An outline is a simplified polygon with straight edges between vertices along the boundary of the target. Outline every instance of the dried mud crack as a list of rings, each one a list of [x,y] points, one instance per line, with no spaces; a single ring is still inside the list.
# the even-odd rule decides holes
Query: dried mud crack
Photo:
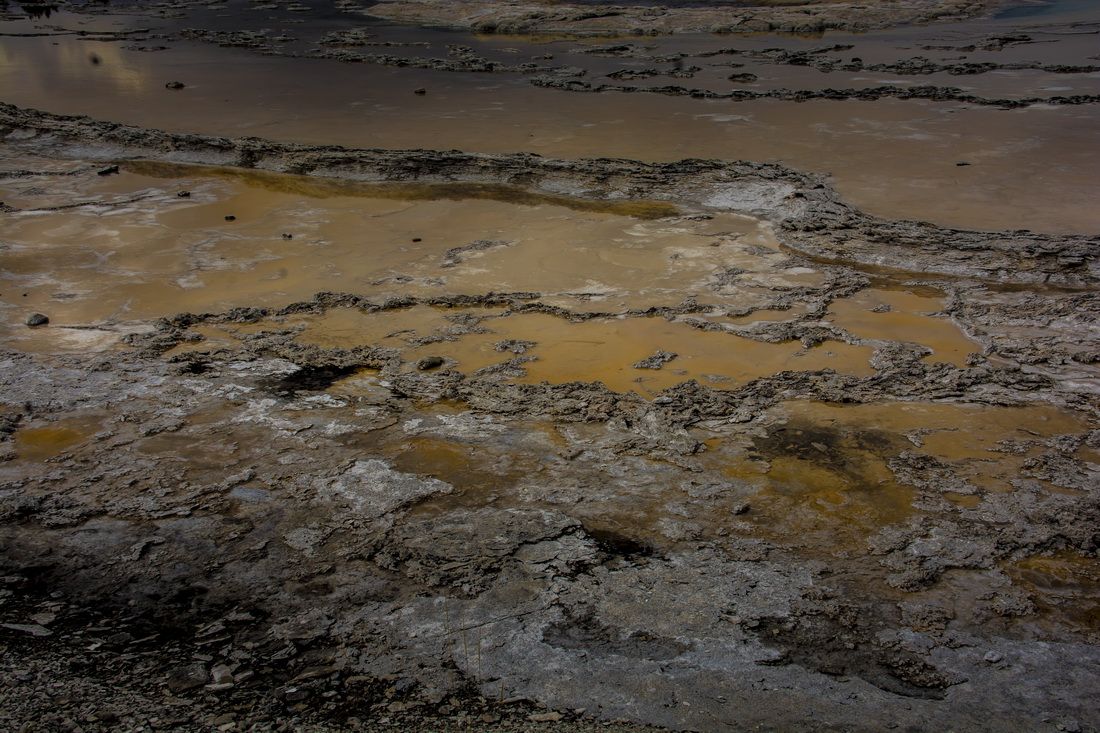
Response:
[[[683,224],[729,214],[753,216],[788,250],[744,247],[784,279],[768,287],[732,260],[679,305],[618,306],[591,293],[523,292],[451,292],[444,278],[523,250],[510,238],[446,242],[417,275],[392,272],[386,294],[321,292],[308,299],[175,314],[134,324],[115,316],[94,326],[128,330],[111,348],[74,353],[0,352],[0,724],[17,729],[476,730],[638,730],[643,723],[680,730],[1095,730],[1100,600],[1100,451],[1096,237],[963,230],[871,217],[844,203],[821,179],[777,165],[704,159],[665,164],[429,151],[361,150],[170,133],[0,105],[0,136],[9,152],[80,163],[85,176],[109,164],[147,176],[283,177],[301,190],[400,198],[430,184],[432,195],[532,202]],[[509,326],[533,317],[550,333],[613,322],[626,329],[662,322],[728,341],[731,351],[769,343],[800,350],[866,348],[864,369],[780,369],[764,376],[615,391],[597,380],[527,380],[548,355],[536,335]],[[966,360],[944,361],[901,334],[863,338],[828,315],[888,278],[944,293],[941,314],[975,344]],[[671,375],[691,356],[662,343],[646,343],[642,361],[592,347],[601,358],[652,374]],[[325,345],[310,328],[341,317],[384,335]],[[483,339],[496,363],[467,369],[450,349],[468,337]],[[720,296],[741,286],[760,299],[737,310]],[[97,206],[150,206],[160,200],[118,196]],[[692,240],[719,250],[729,237],[719,231]],[[790,313],[784,320],[743,322],[764,309]],[[4,217],[61,215],[7,205]],[[41,174],[22,165],[0,175],[21,179]],[[410,286],[440,283],[434,295]]]

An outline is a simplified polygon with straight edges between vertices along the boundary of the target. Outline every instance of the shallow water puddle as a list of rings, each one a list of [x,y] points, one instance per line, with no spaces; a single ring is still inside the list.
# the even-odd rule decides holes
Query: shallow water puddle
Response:
[[[700,331],[686,324],[661,318],[638,318],[572,323],[540,314],[512,317],[500,324],[507,338],[528,338],[538,344],[527,352],[540,360],[523,365],[528,374],[518,380],[526,383],[584,381],[600,381],[615,391],[655,392],[691,378],[720,385],[741,382],[787,369],[813,369],[828,366],[842,372],[864,375],[874,373],[868,363],[870,349],[831,341],[806,351],[797,342],[778,344],[763,343],[724,333]],[[658,350],[678,355],[659,369],[635,368],[633,364],[653,356]]]
[[[45,423],[30,423],[16,431],[14,435],[14,445],[17,459],[29,461],[42,461],[53,458],[78,447],[102,429],[105,418],[98,415],[78,415]]]
[[[769,239],[753,218],[724,216],[711,221],[647,222],[614,214],[484,200],[411,202],[340,195],[320,199],[248,186],[235,178],[174,179],[171,188],[148,176],[126,173],[111,177],[114,188],[145,197],[141,203],[115,206],[75,187],[76,178],[43,180],[54,204],[80,198],[104,205],[9,215],[6,223],[7,249],[0,275],[0,304],[46,311],[55,325],[85,324],[123,318],[150,318],[183,311],[214,312],[243,304],[277,306],[332,290],[381,295],[500,291],[558,291],[620,295],[622,304],[679,303],[687,287],[705,291],[708,276],[745,247]],[[18,309],[7,309],[8,325],[22,321]],[[639,291],[638,283],[650,283],[653,290]],[[82,175],[98,185],[98,177],[92,172]]]
[[[831,341],[806,350],[796,342],[772,344],[721,332],[700,331],[689,324],[660,317],[603,318],[577,321],[542,313],[513,313],[502,316],[492,309],[447,309],[420,306],[370,314],[348,309],[332,309],[320,318],[287,319],[288,326],[298,321],[307,324],[296,340],[327,347],[374,344],[403,349],[403,358],[410,363],[431,355],[453,360],[456,368],[467,374],[514,359],[526,375],[514,377],[520,383],[599,381],[615,391],[655,392],[691,378],[726,386],[785,370],[829,368],[859,376],[870,376],[871,348]],[[658,350],[676,355],[661,368],[641,368],[633,365],[654,355]],[[468,318],[480,319],[473,327],[465,322]]]
[[[904,289],[902,285],[896,289],[874,288],[863,290],[847,298],[834,300],[829,307],[829,321],[862,339],[915,342],[932,349],[933,353],[923,358],[928,362],[946,362],[962,367],[967,365],[966,358],[970,353],[981,352],[982,347],[969,339],[944,315],[939,315],[945,305],[942,294],[937,295],[916,289]]]

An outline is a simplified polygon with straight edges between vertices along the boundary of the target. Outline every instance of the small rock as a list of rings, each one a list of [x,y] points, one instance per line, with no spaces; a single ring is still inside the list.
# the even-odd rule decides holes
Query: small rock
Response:
[[[414,89],[414,94],[419,95],[425,95],[427,91],[426,88],[419,88],[415,90]]]
[[[676,353],[658,350],[655,354],[647,358],[634,363],[632,366],[637,369],[648,369],[659,370],[666,364],[678,356]]]
[[[188,198],[192,195],[189,191],[183,190],[185,191],[180,191],[177,193],[177,197],[182,198]]]
[[[555,712],[549,712],[545,713],[535,713],[528,716],[528,720],[532,722],[556,722],[561,720],[563,716],[559,713]]]
[[[210,672],[211,678],[214,684],[221,684],[235,681],[231,668],[224,664],[220,664],[213,667]]]
[[[956,163],[956,166],[960,167],[967,166],[971,165],[971,163],[965,161],[961,161]]]
[[[39,313],[35,313],[28,317],[25,324],[29,327],[36,327],[48,324],[49,322],[49,318],[43,314]]]
[[[988,663],[993,664],[999,662],[1003,659],[1002,655],[994,651],[989,651],[984,655],[983,660]]]
[[[226,215],[224,218],[225,221],[235,221],[236,219],[237,218],[233,215]]]
[[[120,169],[118,165],[112,165],[98,171],[96,175],[105,176],[119,173]]]
[[[210,680],[206,668],[201,664],[192,664],[176,668],[168,673],[166,683],[170,691],[176,694],[204,685]]]
[[[283,234],[282,232],[282,238],[288,240],[293,238],[293,234],[288,232],[284,232]]]
[[[165,88],[175,90],[183,89],[186,86],[182,83],[177,81],[172,81],[165,84]]]
[[[444,358],[437,356],[427,356],[417,361],[416,368],[421,371],[436,369],[444,364]]]
[[[106,644],[116,647],[120,647],[130,644],[134,639],[133,635],[127,632],[123,631],[111,635],[105,639]]]

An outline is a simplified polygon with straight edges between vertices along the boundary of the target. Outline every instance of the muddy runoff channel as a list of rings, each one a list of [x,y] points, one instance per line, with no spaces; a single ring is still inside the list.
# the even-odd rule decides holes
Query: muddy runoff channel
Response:
[[[871,217],[845,203],[821,179],[776,165],[704,160],[655,165],[627,160],[356,149],[177,134],[3,106],[3,392],[0,487],[6,715],[15,722],[80,715],[88,726],[385,728],[579,726],[615,719],[679,729],[1095,729],[1098,592],[1095,238],[977,231]],[[41,689],[59,689],[54,713],[33,702]]]

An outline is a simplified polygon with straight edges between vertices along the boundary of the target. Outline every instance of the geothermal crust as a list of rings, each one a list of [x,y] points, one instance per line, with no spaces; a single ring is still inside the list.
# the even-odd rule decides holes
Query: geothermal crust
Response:
[[[0,135],[10,151],[126,167],[136,161],[214,165],[365,181],[518,185],[540,194],[604,201],[647,200],[674,206],[673,217],[738,212],[765,219],[792,256],[830,273],[806,315],[739,331],[745,338],[813,344],[854,338],[819,322],[830,300],[869,286],[861,266],[900,267],[949,291],[949,316],[979,344],[967,367],[927,362],[923,346],[878,340],[869,378],[823,370],[780,373],[725,390],[685,381],[648,399],[593,383],[513,385],[509,369],[522,368],[523,344],[508,344],[501,371],[464,375],[441,360],[418,364],[370,342],[328,349],[301,343],[280,318],[344,309],[381,314],[417,305],[546,313],[575,323],[609,314],[567,311],[541,302],[541,293],[474,293],[380,299],[329,292],[279,308],[241,307],[220,313],[166,314],[114,350],[79,356],[0,352],[0,523],[5,642],[19,666],[4,665],[0,708],[30,717],[29,691],[66,678],[55,718],[79,714],[87,731],[153,718],[189,730],[235,722],[264,731],[285,724],[330,731],[353,726],[470,726],[482,730],[618,719],[691,730],[1091,730],[1100,727],[1094,699],[1100,661],[1095,628],[1051,589],[1027,584],[1015,569],[1051,556],[1086,570],[1096,562],[1100,470],[1078,451],[1100,448],[1097,424],[1096,237],[960,230],[869,216],[844,203],[821,179],[776,165],[708,160],[661,164],[430,151],[362,150],[175,134],[0,105]],[[1074,431],[1003,442],[1014,472],[1007,487],[993,490],[924,451],[921,430],[902,436],[871,425],[829,426],[798,418],[799,407],[819,404],[1064,409],[1078,421]],[[759,521],[756,490],[723,468],[723,441],[763,464],[798,455],[875,492],[869,465],[883,463],[908,496],[897,516],[868,522],[857,516],[788,533]],[[37,464],[15,460],[21,427],[76,416],[97,424],[82,443]],[[458,446],[469,470],[448,482],[386,459],[408,441]],[[232,348],[203,348],[197,325],[266,323]],[[616,314],[627,318],[690,317],[707,306],[688,300],[679,307]],[[647,368],[664,369],[674,355],[658,350]]]

